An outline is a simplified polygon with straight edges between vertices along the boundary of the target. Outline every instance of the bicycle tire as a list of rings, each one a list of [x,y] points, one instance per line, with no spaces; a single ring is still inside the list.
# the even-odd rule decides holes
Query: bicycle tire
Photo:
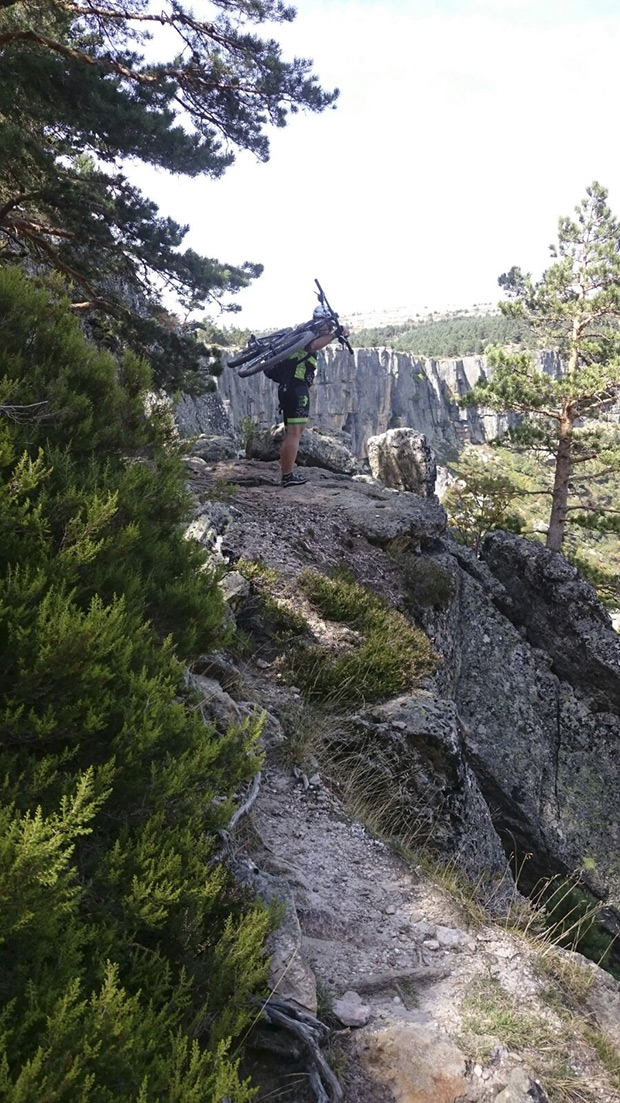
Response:
[[[277,331],[268,337],[260,337],[255,339],[253,344],[248,346],[227,360],[228,366],[233,367],[239,366],[251,359],[255,358],[260,354],[259,350],[263,348],[269,352],[269,342],[282,339],[286,335],[292,332],[292,328],[289,327],[283,330]]]
[[[251,358],[257,356],[256,347],[247,350],[247,348],[236,354],[234,356],[227,360],[227,365],[234,368],[241,365]]]
[[[303,347],[312,341],[316,335],[313,329],[308,328],[296,334],[270,355],[268,350],[256,356],[254,360],[239,369],[238,375],[244,378],[275,365]]]

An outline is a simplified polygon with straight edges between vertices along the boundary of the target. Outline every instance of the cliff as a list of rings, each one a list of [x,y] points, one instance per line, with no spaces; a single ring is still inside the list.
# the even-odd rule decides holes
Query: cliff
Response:
[[[412,426],[425,435],[440,463],[455,457],[462,442],[482,443],[496,435],[506,422],[489,411],[474,409],[460,410],[456,400],[487,374],[486,357],[432,360],[384,348],[356,349],[353,356],[338,347],[328,347],[319,356],[319,366],[312,396],[312,423],[333,432],[349,434],[351,451],[359,458],[365,458],[368,438],[398,426]],[[243,380],[227,366],[218,382],[218,394],[235,427],[248,417],[261,426],[269,426],[278,420],[276,386],[261,373]],[[202,400],[184,400],[180,417],[189,432],[206,432],[212,429],[208,413],[209,403]],[[552,354],[541,356],[542,369],[554,374],[558,363]],[[211,398],[210,405],[213,410],[217,403]]]
[[[376,481],[310,468],[308,485],[283,492],[277,484],[277,464],[237,459],[210,464],[195,458],[187,460],[197,507],[192,531],[221,562],[234,615],[248,642],[242,655],[205,657],[199,672],[215,713],[265,711],[266,762],[244,840],[231,842],[231,859],[240,876],[270,901],[280,900],[283,921],[272,946],[273,1013],[252,1038],[251,1070],[263,1088],[289,1103],[345,1099],[347,1103],[562,1103],[620,1101],[620,985],[581,956],[556,950],[514,884],[518,867],[527,866],[522,891],[539,878],[576,874],[606,906],[598,917],[616,931],[620,906],[620,869],[617,862],[620,716],[620,654],[617,636],[593,592],[559,554],[504,533],[491,537],[481,562],[451,539],[437,498],[385,490]],[[351,683],[345,661],[366,656],[392,678],[386,654],[409,628],[423,631],[435,654],[435,669],[421,669],[406,684],[371,698],[360,665]],[[362,589],[348,616],[312,604],[304,580],[308,571],[323,578],[344,564]],[[297,1033],[288,1045],[277,1032],[283,1007],[326,1048],[344,1086],[338,1090]],[[363,621],[366,593],[382,598],[385,618],[399,615],[372,658]],[[340,680],[322,683],[319,671],[341,671]],[[316,1017],[337,1028],[329,1043]]]

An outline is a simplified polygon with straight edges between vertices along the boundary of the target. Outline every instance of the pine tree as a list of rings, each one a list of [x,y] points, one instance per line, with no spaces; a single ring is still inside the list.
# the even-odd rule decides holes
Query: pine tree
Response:
[[[162,287],[187,311],[240,289],[261,272],[260,264],[227,265],[181,248],[187,227],[159,215],[156,206],[128,181],[121,165],[130,158],[176,173],[219,177],[233,161],[236,148],[249,150],[265,161],[269,151],[266,127],[285,125],[289,114],[301,108],[319,112],[334,101],[336,94],[322,91],[306,60],[284,61],[278,43],[252,30],[255,25],[292,20],[295,11],[276,0],[217,0],[212,18],[200,18],[176,0],[151,13],[140,0],[92,4],[74,0],[7,2],[0,5],[0,257],[62,272],[71,290],[74,310],[91,317],[96,337],[111,344],[120,336],[152,361],[157,383],[197,385],[214,362],[189,330],[180,328],[162,306]]]
[[[587,490],[620,469],[620,432],[605,417],[620,394],[620,225],[607,204],[607,190],[594,182],[575,211],[576,218],[560,218],[557,244],[550,247],[553,262],[537,283],[515,266],[498,281],[510,299],[499,306],[505,315],[523,320],[535,334],[541,347],[558,351],[564,369],[557,379],[542,372],[528,353],[510,353],[501,348],[489,349],[489,361],[494,370],[491,379],[477,384],[461,404],[476,405],[520,415],[520,424],[510,433],[513,443],[542,451],[553,463],[553,483],[546,545],[558,551],[562,547],[567,521],[594,523],[598,511]],[[609,527],[610,517],[599,522]]]

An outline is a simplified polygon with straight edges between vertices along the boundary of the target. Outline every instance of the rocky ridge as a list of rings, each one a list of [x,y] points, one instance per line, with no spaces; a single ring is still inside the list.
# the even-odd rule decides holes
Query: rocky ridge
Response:
[[[283,900],[285,919],[274,944],[272,983],[276,994],[311,1015],[328,1016],[335,1030],[328,1047],[350,1103],[528,1102],[535,1099],[620,1101],[620,1088],[580,1028],[567,1033],[567,1016],[581,987],[578,1021],[588,1024],[611,1046],[620,1046],[620,989],[613,979],[575,955],[558,953],[511,932],[496,919],[518,898],[507,853],[531,851],[542,872],[582,871],[594,891],[608,900],[612,926],[620,899],[615,840],[618,800],[618,639],[589,589],[561,557],[502,533],[492,538],[481,562],[450,539],[440,505],[433,496],[391,491],[373,480],[311,468],[307,486],[281,491],[274,461],[207,461],[194,456],[187,464],[196,505],[192,531],[230,571],[223,583],[236,616],[251,597],[251,585],[233,570],[239,560],[259,562],[275,572],[273,597],[305,615],[314,637],[334,647],[347,643],[301,599],[296,579],[307,566],[322,573],[345,562],[360,581],[417,617],[442,657],[437,672],[399,696],[348,714],[337,745],[349,757],[351,786],[332,770],[315,714],[295,687],[285,684],[279,655],[267,649],[233,665],[223,657],[205,658],[202,669],[205,705],[222,725],[256,707],[266,709],[266,768],[248,819],[246,838],[229,843],[236,871],[267,898]],[[250,1068],[262,1085],[260,1099],[277,1097],[292,1103],[321,1098],[308,1082],[302,1045],[278,1043],[272,1025],[258,1026]],[[377,793],[389,794],[390,812],[411,827],[406,862],[350,813],[351,802],[370,776]],[[464,913],[452,896],[431,881],[410,855],[430,838],[446,863],[475,886],[485,910]],[[419,593],[413,605],[405,562],[441,571],[450,591],[436,607]],[[530,1046],[505,1039],[490,1012],[510,1005],[529,1022]],[[549,1045],[562,1055],[562,1074],[548,1062]]]

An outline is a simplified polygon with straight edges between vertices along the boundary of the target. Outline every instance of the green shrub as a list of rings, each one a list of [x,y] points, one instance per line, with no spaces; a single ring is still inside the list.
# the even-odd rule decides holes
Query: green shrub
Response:
[[[546,927],[554,942],[561,946],[578,952],[596,963],[620,980],[620,958],[617,947],[617,937],[608,932],[601,923],[604,905],[598,901],[577,881],[556,876],[534,892],[533,898],[542,910]]]
[[[204,569],[204,553],[182,537],[187,505],[182,467],[168,442],[168,426],[145,415],[143,389],[149,381],[145,368],[130,357],[123,367],[88,344],[66,307],[17,272],[0,270],[0,403],[14,407],[0,422],[0,966],[4,1012],[0,1017],[0,1097],[10,1103],[81,1100],[85,1103],[217,1103],[226,1096],[243,1103],[254,1094],[240,1080],[230,1041],[246,1031],[252,1014],[249,996],[263,985],[266,965],[262,949],[269,918],[231,883],[214,856],[216,833],[230,818],[235,794],[257,768],[258,722],[220,734],[204,724],[180,659],[220,638],[223,606],[215,576]]]
[[[239,420],[238,432],[242,447],[245,451],[247,447],[258,427],[255,421],[249,416],[244,416]]]
[[[275,648],[276,651],[295,640],[306,632],[308,627],[306,619],[287,604],[272,596],[272,590],[279,580],[277,572],[261,563],[255,561],[239,560],[234,567],[252,584],[252,592],[250,597],[244,604],[237,617],[238,628],[241,633],[250,634],[253,640],[250,650]]]
[[[407,552],[396,557],[402,569],[410,603],[413,610],[421,610],[431,608],[437,610],[443,610],[448,606],[454,595],[454,580],[448,571],[433,559],[427,557],[413,556]]]
[[[436,659],[428,638],[379,596],[358,583],[350,572],[339,570],[328,577],[309,571],[303,573],[299,580],[301,590],[324,618],[346,624],[360,633],[360,641],[358,647],[350,647],[339,653],[320,647],[299,643],[287,657],[292,676],[310,698],[320,698],[350,704],[370,701],[402,691],[411,685],[416,678],[430,672],[434,667]]]
[[[0,475],[5,485],[3,496],[14,492],[15,478],[25,479],[28,486],[19,488],[21,508],[27,508],[32,527],[38,515],[45,517],[45,529],[19,549],[28,562],[38,563],[40,547],[46,546],[53,562],[52,577],[57,580],[59,569],[68,586],[76,586],[76,601],[88,603],[95,592],[106,602],[122,593],[129,606],[150,620],[161,639],[171,633],[184,655],[207,648],[220,641],[223,602],[214,573],[203,569],[206,554],[196,543],[184,540],[182,524],[190,508],[180,453],[170,444],[171,426],[166,413],[160,410],[147,418],[143,401],[150,377],[146,365],[129,353],[122,364],[88,343],[63,302],[56,302],[15,269],[3,269],[0,275],[0,315],[4,322],[0,336],[0,403],[22,408],[36,403],[32,416],[8,421],[0,453]],[[0,564],[14,563],[16,531],[9,525],[1,541]],[[88,579],[82,584],[84,554],[88,555]],[[20,469],[40,464],[37,473]]]

